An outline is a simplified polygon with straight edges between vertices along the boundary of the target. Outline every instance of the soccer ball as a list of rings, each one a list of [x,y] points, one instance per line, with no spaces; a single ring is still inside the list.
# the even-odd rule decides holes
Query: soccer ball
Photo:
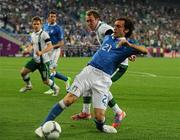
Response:
[[[47,140],[55,140],[59,138],[61,132],[61,128],[59,124],[57,122],[53,121],[49,121],[47,122],[43,125],[42,129],[44,136]]]

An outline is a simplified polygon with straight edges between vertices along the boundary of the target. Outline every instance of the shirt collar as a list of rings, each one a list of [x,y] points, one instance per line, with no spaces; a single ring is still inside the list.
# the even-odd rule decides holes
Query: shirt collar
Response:
[[[38,32],[35,32],[36,35],[39,35],[42,30],[41,28]]]
[[[95,31],[98,30],[99,26],[101,25],[102,21],[98,21],[98,23],[95,29]]]
[[[54,24],[49,24],[48,22],[48,26],[54,26],[58,23],[55,22]]]

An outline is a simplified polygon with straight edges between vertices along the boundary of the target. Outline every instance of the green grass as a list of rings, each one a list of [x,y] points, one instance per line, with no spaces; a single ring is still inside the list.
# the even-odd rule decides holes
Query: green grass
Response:
[[[63,112],[57,119],[63,129],[60,138],[62,140],[129,140],[176,140],[180,139],[180,59],[146,58],[139,58],[133,63],[129,62],[129,67],[127,73],[117,82],[113,84],[111,90],[117,102],[127,113],[127,118],[125,118],[117,134],[107,134],[98,132],[95,128],[94,122],[92,120],[86,121],[72,121],[70,118],[71,115],[80,111],[82,107],[82,99]],[[38,71],[31,74],[31,78],[33,85],[33,90],[25,94],[18,93],[19,90],[24,84],[20,76],[20,70],[29,58],[11,58],[1,57],[0,60],[0,140],[39,140],[34,134],[34,130],[38,127],[54,103],[61,99],[65,95],[64,82],[56,80],[56,82],[61,88],[61,92],[59,97],[53,97],[48,95],[44,95],[43,92],[49,88],[42,84]],[[89,58],[62,58],[59,63],[58,71],[59,70],[66,75],[73,77],[85,66]],[[112,109],[108,108],[106,118],[108,124],[112,123],[113,119]]]

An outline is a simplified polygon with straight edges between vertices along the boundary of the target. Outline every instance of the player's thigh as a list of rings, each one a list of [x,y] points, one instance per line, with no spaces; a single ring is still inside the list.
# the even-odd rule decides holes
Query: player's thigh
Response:
[[[32,59],[29,61],[28,61],[22,69],[21,72],[21,74],[27,74],[27,73],[35,71],[37,68],[37,63]]]
[[[56,68],[58,64],[58,60],[60,56],[60,49],[57,49],[53,50],[53,52],[51,58],[51,63],[50,68]]]
[[[92,102],[93,108],[96,108],[106,110],[108,103],[108,94],[106,93],[101,92],[103,93],[95,92],[93,92],[92,97]]]
[[[94,82],[92,89],[92,96],[93,104],[93,108],[98,108],[106,110],[108,103],[109,100],[108,99],[109,90],[111,85],[112,85],[112,81],[111,81],[110,77],[103,75],[105,76],[100,77],[99,80]]]
[[[78,75],[76,75],[74,80],[71,86],[68,91],[69,92],[77,96],[78,97],[82,96],[83,93],[87,93],[88,90],[89,92],[91,85],[89,84],[91,84],[88,79],[89,75],[90,77],[90,72],[86,66]]]
[[[43,81],[47,81],[49,78],[50,73],[49,68],[49,62],[46,63],[40,64],[39,65],[38,70],[39,70],[41,77]]]

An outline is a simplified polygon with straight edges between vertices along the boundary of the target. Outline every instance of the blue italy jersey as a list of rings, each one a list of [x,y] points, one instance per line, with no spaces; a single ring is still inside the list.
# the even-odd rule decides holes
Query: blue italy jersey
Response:
[[[60,41],[64,39],[64,33],[62,29],[59,25],[55,24],[51,25],[47,23],[46,22],[43,26],[44,31],[45,31],[49,34],[52,44],[56,44]]]
[[[110,75],[112,75],[118,67],[118,65],[122,62],[128,57],[134,54],[134,55],[138,53],[139,53],[139,51],[133,48],[124,46],[118,46],[118,42],[121,41],[117,38],[112,37],[114,36],[108,35],[104,38],[104,39],[102,44],[100,48],[94,55],[91,60],[88,64],[96,68],[101,70]]]

